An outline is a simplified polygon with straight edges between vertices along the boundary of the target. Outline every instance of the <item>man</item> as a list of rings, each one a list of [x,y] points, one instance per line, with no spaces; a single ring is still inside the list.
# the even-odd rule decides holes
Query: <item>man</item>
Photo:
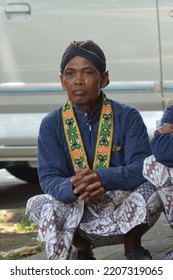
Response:
[[[157,221],[162,209],[162,204],[155,188],[143,178],[142,173],[143,159],[151,154],[146,128],[140,115],[136,109],[130,107],[108,99],[101,90],[109,84],[109,75],[106,69],[106,58],[100,47],[91,40],[79,42],[72,42],[64,52],[61,63],[61,83],[68,96],[68,100],[64,106],[52,112],[43,119],[40,129],[38,143],[38,170],[41,187],[46,194],[33,197],[28,201],[27,210],[28,217],[38,225],[38,238],[46,242],[46,251],[49,259],[69,259],[72,245],[76,248],[72,255],[72,259],[94,259],[92,246],[100,246],[124,242],[126,259],[152,259],[150,252],[141,246],[141,237]]]
[[[147,180],[157,187],[160,196],[163,202],[165,215],[172,229],[173,227],[173,105],[168,107],[165,111],[161,120],[161,124],[156,130],[152,139],[151,144],[153,154],[145,159],[144,163],[143,174]],[[164,259],[173,260],[173,250],[169,251]]]

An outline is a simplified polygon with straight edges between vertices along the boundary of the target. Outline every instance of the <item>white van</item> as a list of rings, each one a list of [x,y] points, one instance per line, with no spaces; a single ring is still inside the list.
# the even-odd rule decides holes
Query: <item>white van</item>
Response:
[[[104,51],[107,58],[107,69],[109,70],[111,83],[104,91],[111,98],[131,105],[139,109],[147,126],[151,138],[156,126],[156,120],[160,119],[162,112],[168,104],[172,103],[173,79],[173,1],[169,0],[66,0],[0,0],[0,168],[5,168],[17,177],[27,181],[33,182],[37,180],[37,138],[40,123],[45,114],[65,103],[66,96],[61,87],[59,77],[59,66],[62,54],[67,45],[74,40],[80,40],[91,39],[98,43]]]

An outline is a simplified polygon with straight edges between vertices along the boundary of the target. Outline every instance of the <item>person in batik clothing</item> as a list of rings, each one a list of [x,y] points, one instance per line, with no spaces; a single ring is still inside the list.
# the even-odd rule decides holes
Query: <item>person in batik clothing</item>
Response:
[[[60,78],[62,86],[68,97],[66,104],[50,113],[43,119],[40,128],[38,140],[38,173],[41,186],[45,194],[38,195],[29,199],[26,208],[26,213],[29,219],[38,225],[38,238],[45,242],[48,259],[94,259],[92,247],[124,243],[126,259],[152,259],[150,252],[141,246],[141,238],[154,224],[160,216],[162,209],[162,202],[155,187],[144,179],[142,173],[143,161],[151,152],[147,131],[141,116],[137,110],[124,104],[108,99],[102,90],[109,84],[109,74],[106,68],[106,58],[101,48],[94,42],[90,40],[78,42],[72,42],[66,49],[62,57]]]
[[[153,154],[145,159],[144,163],[143,174],[146,179],[157,187],[160,196],[163,202],[165,215],[172,229],[173,227],[173,105],[168,107],[165,111],[161,120],[160,126],[155,131],[153,139],[151,141],[151,146]],[[165,259],[169,259],[173,260],[173,249],[167,253]]]

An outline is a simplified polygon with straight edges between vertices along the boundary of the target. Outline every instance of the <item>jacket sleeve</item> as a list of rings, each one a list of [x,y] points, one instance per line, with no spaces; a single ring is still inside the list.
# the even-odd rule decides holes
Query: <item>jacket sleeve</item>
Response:
[[[70,181],[71,176],[70,176],[64,152],[60,138],[57,133],[62,133],[62,127],[58,128],[56,123],[53,117],[48,116],[44,118],[41,124],[39,133],[38,142],[38,172],[40,184],[45,194],[49,194],[56,198],[57,200],[65,202],[72,202],[78,198],[74,195],[72,185]]]
[[[168,133],[160,133],[156,131],[155,132],[153,139],[151,141],[151,145],[152,151],[157,161],[168,167],[173,167],[173,135]],[[167,108],[161,120],[161,125],[165,124],[163,123],[168,123],[173,124],[173,106],[171,106]]]
[[[138,111],[132,108],[128,113],[124,120],[124,114],[120,117],[119,122],[122,126],[124,142],[124,164],[119,166],[113,166],[107,169],[99,169],[97,170],[102,180],[104,187],[106,191],[111,190],[129,190],[135,188],[141,184],[146,181],[142,174],[143,162],[145,158],[151,154],[151,150],[147,130],[142,118]],[[115,121],[115,128],[117,125]],[[114,132],[118,134],[118,131]]]

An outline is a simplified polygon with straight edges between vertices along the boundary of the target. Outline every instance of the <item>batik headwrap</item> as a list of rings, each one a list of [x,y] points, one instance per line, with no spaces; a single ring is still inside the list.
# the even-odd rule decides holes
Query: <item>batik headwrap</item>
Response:
[[[102,50],[96,43],[91,40],[87,40],[85,41],[77,41],[79,42],[74,41],[70,43],[70,44],[66,49],[62,57],[62,60],[60,65],[61,71],[62,72],[63,72],[65,67],[70,60],[77,56],[83,57],[84,58],[88,60],[102,73],[104,73],[106,69],[106,59],[104,54]]]

